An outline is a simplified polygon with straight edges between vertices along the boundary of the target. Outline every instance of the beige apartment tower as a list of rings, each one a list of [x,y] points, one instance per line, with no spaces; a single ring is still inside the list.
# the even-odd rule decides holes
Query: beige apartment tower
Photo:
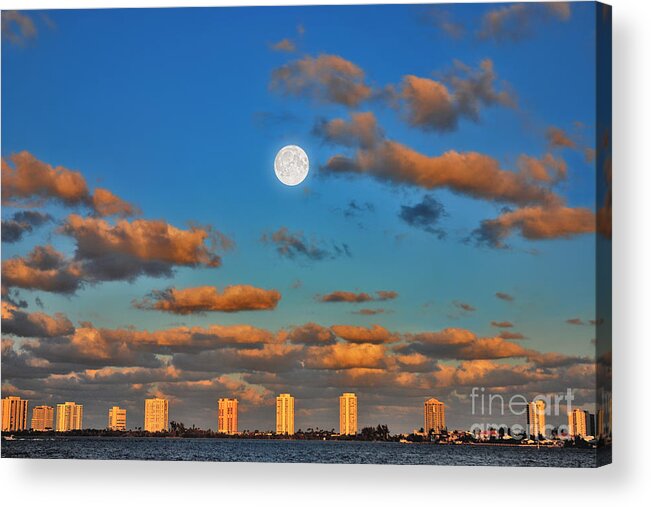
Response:
[[[108,422],[107,426],[108,430],[117,431],[126,431],[126,409],[122,409],[118,406],[113,406],[108,412]]]
[[[218,432],[228,434],[238,434],[238,400],[229,398],[220,398],[218,401]]]
[[[528,404],[527,411],[527,430],[529,434],[529,438],[536,440],[540,438],[540,437],[545,438],[546,434],[546,429],[545,414],[546,406],[544,400],[537,400]]]
[[[159,432],[168,430],[168,399],[160,398],[145,399],[144,430],[150,432]]]
[[[293,396],[286,394],[280,394],[276,399],[276,434],[294,435],[294,410],[295,400]]]
[[[424,429],[426,433],[432,432],[435,434],[440,434],[446,428],[445,417],[445,404],[434,398],[430,398],[424,402]]]
[[[54,407],[44,405],[40,406],[34,407],[32,414],[31,426],[32,430],[37,431],[52,431],[54,427],[53,425],[54,421]]]
[[[357,411],[358,407],[357,398],[354,393],[344,393],[339,397],[340,411],[340,429],[339,433],[342,435],[356,435],[357,433],[358,422]]]
[[[13,396],[9,396],[2,399],[2,422],[1,431],[22,431],[27,429],[28,405],[28,400],[23,400],[19,397]]]
[[[62,404],[57,404],[56,427],[56,432],[62,432],[82,429],[83,421],[83,405],[76,404],[75,402],[66,402]]]
[[[582,410],[574,409],[570,412],[568,412],[568,421],[569,433],[570,437],[585,437],[587,434],[587,426],[586,413]]]

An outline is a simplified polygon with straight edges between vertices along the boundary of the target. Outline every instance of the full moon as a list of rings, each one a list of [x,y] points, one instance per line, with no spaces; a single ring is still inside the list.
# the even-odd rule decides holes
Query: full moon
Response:
[[[274,166],[275,173],[278,179],[284,184],[290,186],[295,186],[301,183],[307,176],[309,169],[309,161],[307,155],[303,149],[295,145],[289,145],[282,148],[275,157]]]

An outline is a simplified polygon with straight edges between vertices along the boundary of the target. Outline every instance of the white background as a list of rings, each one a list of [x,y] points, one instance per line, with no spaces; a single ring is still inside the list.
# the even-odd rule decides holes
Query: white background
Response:
[[[651,422],[650,369],[651,315],[650,296],[651,166],[650,97],[651,3],[647,0],[609,0],[613,8],[614,151],[614,422],[614,464],[597,470],[393,466],[131,462],[88,461],[0,460],[0,495],[3,506],[114,505],[177,505],[186,507],[190,504],[224,505],[334,505],[341,507],[352,505],[484,505],[545,505],[577,503],[585,506],[647,503],[651,498]],[[240,2],[161,0],[112,1],[108,0],[0,0],[1,9],[213,5],[242,5],[328,3],[351,3],[344,1],[244,1]]]

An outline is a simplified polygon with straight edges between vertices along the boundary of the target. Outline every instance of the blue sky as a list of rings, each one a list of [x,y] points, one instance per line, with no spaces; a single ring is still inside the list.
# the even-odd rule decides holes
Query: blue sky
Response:
[[[317,120],[348,119],[351,113],[372,111],[386,137],[432,158],[449,151],[477,152],[496,159],[504,170],[517,171],[520,155],[542,158],[548,151],[567,163],[567,177],[552,188],[568,207],[596,210],[595,184],[596,162],[586,160],[584,149],[595,149],[595,6],[591,3],[571,3],[571,16],[539,15],[527,18],[526,33],[504,39],[478,36],[488,13],[511,5],[377,6],[119,10],[24,12],[33,20],[39,34],[20,43],[2,42],[2,157],[26,150],[45,163],[82,172],[90,188],[103,187],[142,209],[142,220],[162,220],[182,230],[191,222],[215,227],[235,242],[235,248],[222,254],[222,267],[176,267],[172,278],[139,276],[135,279],[85,284],[74,296],[37,290],[20,290],[31,311],[62,312],[74,323],[90,320],[96,327],[158,330],[181,324],[195,326],[248,324],[274,331],[307,322],[369,326],[375,324],[403,334],[458,327],[488,338],[499,332],[491,321],[512,321],[526,348],[581,357],[594,355],[594,325],[568,325],[567,319],[595,320],[595,234],[577,234],[540,240],[524,238],[515,228],[508,238],[509,248],[492,248],[470,240],[482,221],[499,216],[511,204],[473,197],[448,187],[427,189],[405,183],[392,184],[360,174],[338,176],[321,169],[335,153],[354,154],[354,149],[330,145],[313,132]],[[497,78],[493,86],[515,98],[516,107],[481,103],[477,120],[461,116],[455,128],[446,132],[417,128],[405,119],[404,105],[393,107],[378,96],[352,107],[270,89],[273,70],[318,55],[336,55],[363,69],[365,83],[374,90],[400,86],[403,76],[412,75],[443,82],[459,60],[474,69],[490,58]],[[273,311],[177,315],[134,308],[130,302],[158,289],[240,285],[279,290],[283,298]],[[345,243],[351,254],[324,260],[285,258],[260,237],[284,227],[331,251]],[[284,187],[273,175],[273,157],[285,144],[298,144],[307,151],[311,166],[307,181],[296,187]],[[26,255],[36,245],[50,243],[69,257],[75,255],[75,239],[58,234],[55,222],[15,243],[3,243],[3,259]],[[443,240],[400,219],[401,206],[415,206],[429,194],[446,209],[436,226],[447,232]],[[373,292],[380,290],[397,291],[397,299],[366,304],[320,303],[315,298],[334,291]],[[573,149],[550,148],[546,133],[553,125],[573,139]],[[400,430],[420,425],[420,402],[414,401],[414,411],[392,419]],[[9,377],[13,389],[36,392],[34,398],[51,401],[57,391],[24,386]],[[52,200],[43,207],[60,222],[74,211]],[[442,27],[442,18],[463,27],[463,34],[452,38]],[[293,41],[295,51],[275,51],[272,46],[285,38]],[[256,410],[242,417],[252,426],[265,426]],[[351,202],[370,207],[349,218],[345,212]],[[364,307],[385,309],[386,313],[369,316],[352,313]],[[320,414],[315,401],[313,417],[327,426],[333,413]],[[3,220],[22,208],[3,203]],[[453,302],[469,303],[475,310],[461,311]],[[507,292],[515,301],[496,299],[495,292]],[[205,426],[213,423],[207,416],[195,420]],[[87,412],[101,426],[104,417]],[[15,347],[30,336],[17,336]]]

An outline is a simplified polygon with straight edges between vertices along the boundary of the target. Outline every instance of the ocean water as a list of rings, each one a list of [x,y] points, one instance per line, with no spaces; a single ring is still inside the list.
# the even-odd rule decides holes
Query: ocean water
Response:
[[[264,462],[367,464],[511,466],[556,467],[596,467],[596,451],[588,449],[532,447],[518,446],[405,444],[389,442],[319,441],[220,439],[126,438],[60,437],[20,439],[2,442],[1,458],[133,460]]]

